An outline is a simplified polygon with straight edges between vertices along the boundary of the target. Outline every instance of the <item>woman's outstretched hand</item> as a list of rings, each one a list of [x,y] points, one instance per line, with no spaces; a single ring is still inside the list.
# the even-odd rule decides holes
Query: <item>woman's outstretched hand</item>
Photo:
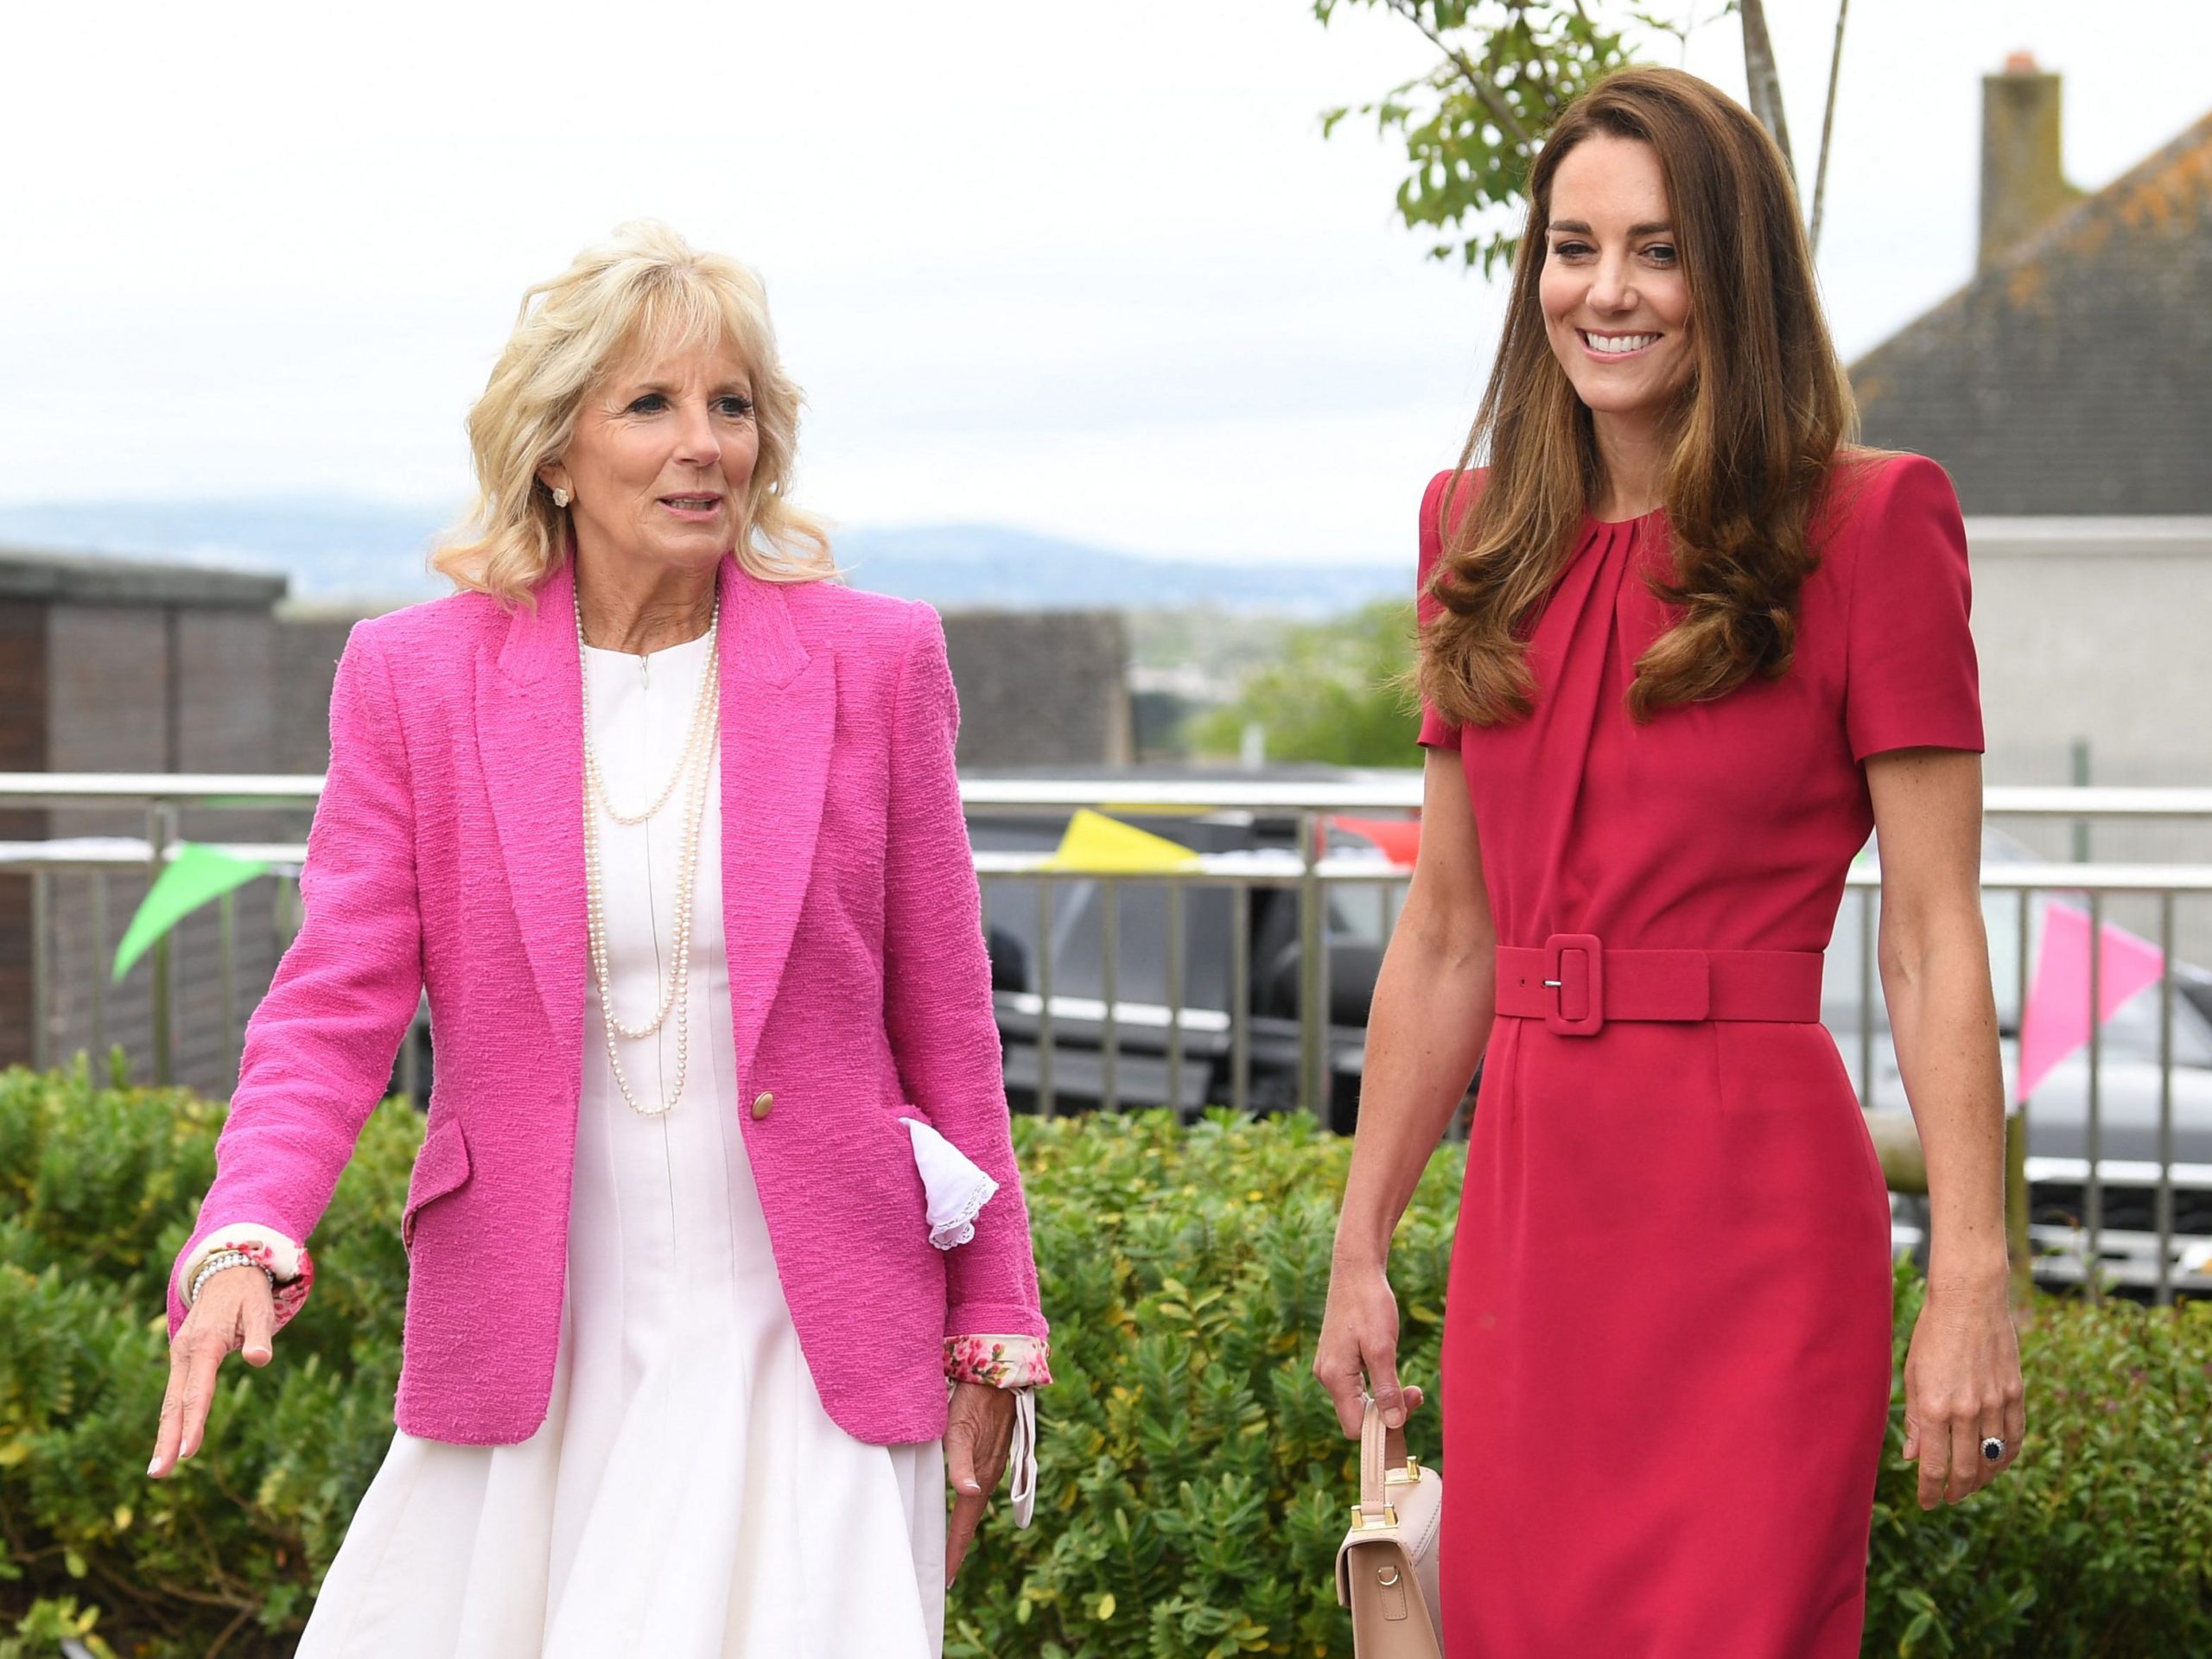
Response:
[[[1382,1410],[1387,1427],[1400,1427],[1425,1397],[1419,1386],[1401,1386],[1395,1366],[1399,1329],[1398,1307],[1384,1269],[1380,1264],[1351,1262],[1340,1258],[1333,1264],[1323,1324],[1313,1370],[1332,1397],[1344,1433],[1356,1439],[1362,1433],[1365,1397],[1370,1394]]]
[[[1931,1285],[1912,1333],[1904,1370],[1905,1413],[1904,1459],[1919,1462],[1918,1499],[1924,1510],[1947,1501],[1955,1503],[1989,1484],[2016,1461],[2025,1432],[2024,1399],[2018,1341],[2003,1280],[1974,1292],[1947,1292]],[[1981,1442],[1990,1436],[2004,1440],[2004,1454],[1994,1461],[1985,1457]]]
[[[957,1574],[1009,1459],[1016,1414],[1014,1395],[1009,1389],[965,1382],[956,1383],[944,1443],[947,1478],[955,1497],[947,1531],[946,1580],[949,1584]]]
[[[170,1374],[160,1415],[156,1449],[147,1473],[155,1479],[163,1478],[200,1449],[220,1361],[231,1352],[242,1351],[245,1362],[258,1368],[270,1362],[275,1320],[272,1288],[267,1274],[257,1266],[244,1264],[222,1269],[207,1279],[170,1344]]]

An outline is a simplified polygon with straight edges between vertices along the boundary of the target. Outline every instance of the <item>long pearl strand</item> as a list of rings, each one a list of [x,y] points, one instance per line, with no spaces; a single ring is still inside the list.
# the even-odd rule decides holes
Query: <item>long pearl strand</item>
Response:
[[[664,1115],[677,1104],[688,1077],[688,990],[696,864],[712,763],[719,741],[718,595],[709,623],[706,658],[686,747],[669,783],[642,812],[626,817],[615,810],[607,788],[593,735],[588,671],[579,601],[576,619],[582,699],[586,787],[584,835],[588,943],[591,969],[602,1013],[608,1058],[618,1087],[632,1110],[647,1117]],[[690,778],[682,833],[671,949],[674,962],[665,993],[651,1020],[635,1027],[621,1023],[613,1009],[598,820],[601,810],[616,823],[632,827],[647,822],[663,808],[687,774]],[[620,1062],[617,1037],[639,1040],[656,1034],[674,1014],[677,1054],[674,1087],[666,1098],[652,1105],[641,1104]]]

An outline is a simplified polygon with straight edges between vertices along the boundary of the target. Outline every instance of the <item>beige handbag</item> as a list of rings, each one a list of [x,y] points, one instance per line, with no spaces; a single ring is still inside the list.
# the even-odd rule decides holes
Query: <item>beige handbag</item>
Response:
[[[1365,1405],[1361,1446],[1359,1501],[1336,1560],[1338,1600],[1351,1610],[1356,1659],[1441,1659],[1438,1547],[1443,1497],[1440,1476],[1407,1452],[1403,1430],[1386,1428],[1381,1410],[1370,1398]]]

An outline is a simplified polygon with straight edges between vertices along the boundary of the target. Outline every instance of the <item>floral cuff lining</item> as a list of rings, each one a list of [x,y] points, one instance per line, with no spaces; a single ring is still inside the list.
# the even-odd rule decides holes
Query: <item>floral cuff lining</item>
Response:
[[[315,1272],[310,1251],[275,1230],[246,1224],[219,1228],[202,1240],[177,1271],[177,1289],[180,1299],[188,1301],[194,1279],[208,1257],[220,1250],[237,1250],[270,1273],[273,1280],[275,1325],[279,1329],[300,1311],[311,1290]]]
[[[969,1335],[948,1338],[944,1343],[944,1373],[950,1380],[1006,1389],[1024,1389],[1046,1386],[1052,1381],[1049,1368],[1049,1339],[1020,1335]]]

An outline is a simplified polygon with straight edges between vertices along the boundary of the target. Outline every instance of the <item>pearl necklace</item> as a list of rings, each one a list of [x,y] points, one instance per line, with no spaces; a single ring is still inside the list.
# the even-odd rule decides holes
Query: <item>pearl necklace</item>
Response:
[[[719,597],[709,625],[706,659],[686,747],[668,784],[642,812],[626,816],[614,808],[604,779],[593,734],[589,686],[580,601],[576,616],[582,709],[586,804],[584,828],[588,932],[591,970],[603,1015],[608,1058],[618,1088],[633,1111],[650,1117],[671,1111],[683,1093],[688,1074],[688,991],[696,863],[712,762],[719,743],[719,668],[717,651]],[[632,1027],[620,1021],[613,1008],[598,819],[601,811],[618,825],[634,826],[649,821],[667,803],[687,774],[691,779],[685,804],[671,944],[673,968],[657,1011],[646,1023]],[[620,1062],[617,1037],[638,1040],[657,1034],[673,1012],[677,1052],[674,1088],[664,1100],[652,1105],[641,1104]]]

